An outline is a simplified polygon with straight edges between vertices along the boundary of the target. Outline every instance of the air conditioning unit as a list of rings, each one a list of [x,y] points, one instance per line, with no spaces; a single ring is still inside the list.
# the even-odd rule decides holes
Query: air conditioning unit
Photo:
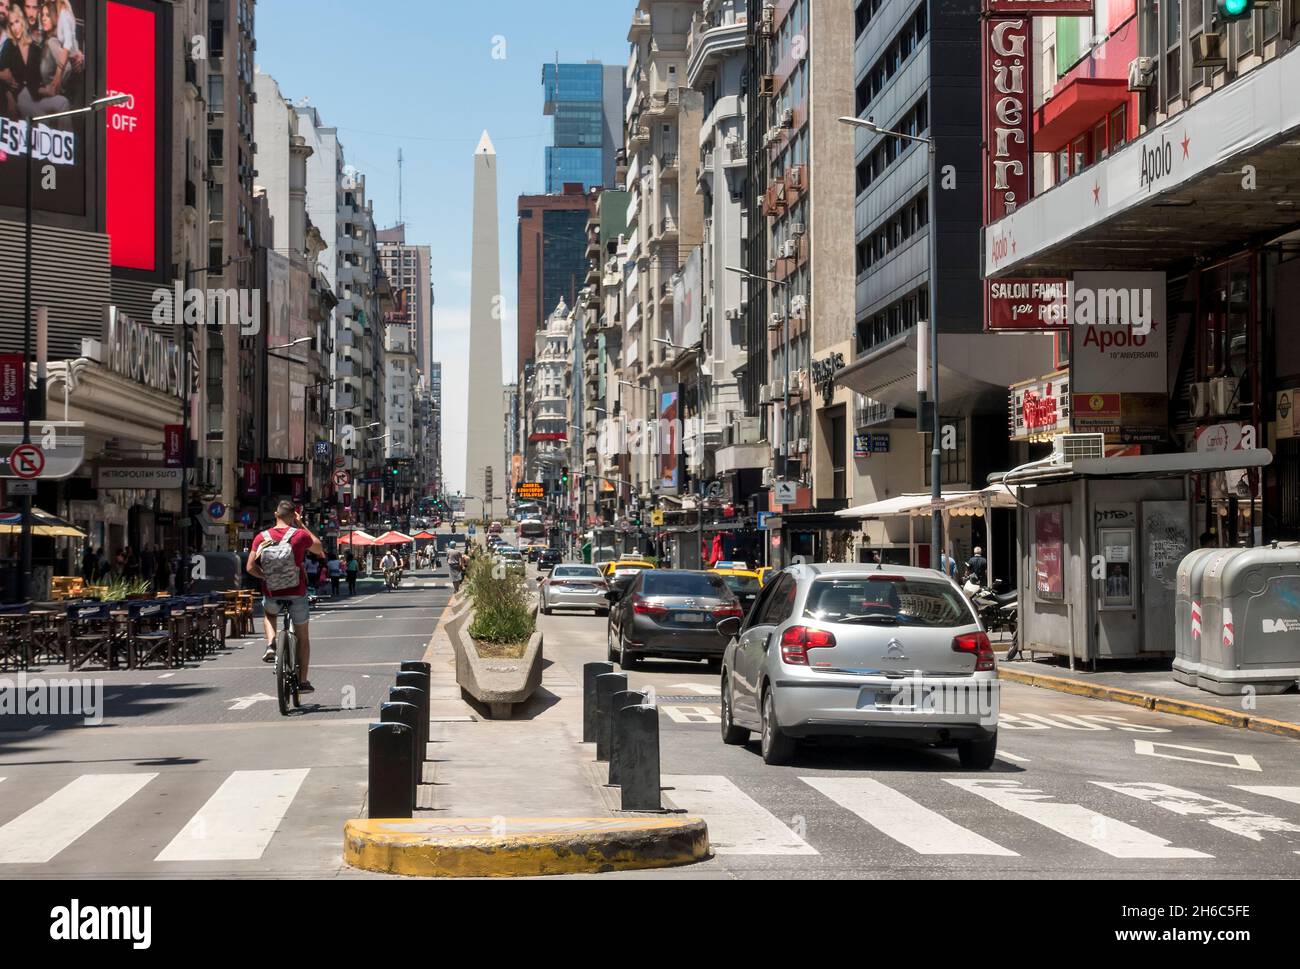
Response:
[[[769,329],[779,329],[785,325],[785,317],[783,313],[775,312],[771,314],[769,322]]]
[[[794,114],[793,109],[787,108],[781,114],[779,122],[779,127],[787,129],[793,127]]]
[[[775,75],[766,74],[759,77],[759,96],[766,98],[774,97],[775,93],[776,81]]]
[[[767,269],[769,273],[776,271],[776,259],[770,257],[767,262]]]
[[[797,443],[797,453],[806,453],[809,448],[809,438],[800,438]]]
[[[735,308],[729,308],[724,311],[724,318],[728,321],[734,321],[740,319],[740,311]]]
[[[789,239],[782,243],[780,251],[781,253],[781,258],[788,259],[797,257],[798,251],[798,241],[795,239]]]
[[[1140,56],[1130,61],[1128,77],[1128,90],[1133,91],[1148,90],[1155,80],[1156,62],[1153,57]]]
[[[1199,35],[1191,40],[1192,64],[1193,68],[1207,68],[1228,65],[1228,60],[1222,51],[1223,39],[1219,34],[1212,32],[1207,32]]]
[[[764,468],[762,471],[761,482],[763,487],[770,488],[774,486],[776,481],[776,474],[774,468]]]
[[[1234,377],[1222,377],[1210,380],[1210,394],[1212,411],[1214,415],[1227,415],[1233,413],[1238,407],[1239,379]]]
[[[796,239],[805,235],[805,224],[800,222],[795,222],[790,225],[790,235]]]
[[[794,318],[801,319],[806,317],[807,301],[806,296],[796,296],[791,299],[791,313]]]
[[[1098,460],[1105,457],[1105,434],[1065,434],[1056,438],[1053,443],[1052,464],[1057,466],[1068,465],[1080,460]]]
[[[789,188],[794,189],[801,189],[803,180],[802,175],[803,171],[802,166],[796,166],[788,171],[786,175],[786,183]]]
[[[1210,386],[1208,382],[1198,382],[1190,385],[1190,417],[1195,418],[1203,418],[1209,416],[1210,410]]]

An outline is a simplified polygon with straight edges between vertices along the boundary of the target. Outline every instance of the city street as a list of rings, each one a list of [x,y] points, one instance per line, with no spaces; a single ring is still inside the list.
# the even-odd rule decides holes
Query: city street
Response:
[[[719,739],[718,681],[702,664],[647,661],[628,676],[630,689],[653,688],[659,706],[664,798],[707,821],[715,859],[687,870],[615,877],[844,877],[1123,878],[1300,877],[1300,769],[1294,741],[1014,684],[1003,685],[998,762],[987,773],[961,770],[955,752],[872,746],[805,748],[792,767],[765,767],[755,745],[728,748]],[[542,617],[547,657],[567,675],[551,670],[551,682],[581,681],[583,663],[605,659],[605,620],[581,612]]]
[[[262,663],[261,623],[254,638],[229,641],[227,650],[210,661],[176,670],[145,670],[88,674],[104,681],[105,716],[101,726],[83,726],[80,719],[5,716],[0,728],[0,878],[73,877],[329,877],[341,872],[340,840],[343,821],[363,814],[367,787],[366,724],[376,720],[400,662],[421,657],[451,592],[448,581],[429,572],[410,575],[397,590],[363,594],[334,603],[327,598],[313,611],[311,679],[317,692],[304,698],[301,711],[285,718],[276,707],[273,667]],[[50,678],[67,678],[66,670],[54,669]]]

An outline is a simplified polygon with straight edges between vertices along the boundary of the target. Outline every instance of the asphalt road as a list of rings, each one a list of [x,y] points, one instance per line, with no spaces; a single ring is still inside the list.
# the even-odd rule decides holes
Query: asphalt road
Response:
[[[103,723],[88,726],[81,717],[0,715],[0,878],[67,877],[231,877],[352,875],[341,863],[341,831],[346,819],[363,816],[367,775],[366,735],[403,659],[421,659],[451,592],[445,572],[411,574],[399,589],[324,602],[313,612],[311,679],[316,690],[291,717],[281,717],[274,695],[273,667],[262,663],[261,623],[254,638],[231,641],[219,656],[179,669],[86,674],[103,685]],[[65,678],[65,670],[53,669],[39,675]]]
[[[701,664],[648,661],[629,675],[630,689],[653,688],[660,710],[662,771],[667,800],[707,820],[716,857],[707,863],[653,877],[772,877],[939,878],[951,875],[987,878],[1296,878],[1300,872],[1300,746],[1289,740],[1014,684],[1003,684],[998,761],[990,771],[963,771],[952,751],[861,744],[804,748],[793,767],[767,767],[755,746],[727,747],[719,739],[719,680]],[[580,683],[583,663],[605,659],[606,619],[571,612],[542,618],[548,658]]]

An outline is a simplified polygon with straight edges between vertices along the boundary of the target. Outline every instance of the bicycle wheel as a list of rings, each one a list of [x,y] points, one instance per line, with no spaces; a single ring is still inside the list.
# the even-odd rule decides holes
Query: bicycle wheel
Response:
[[[288,635],[289,641],[290,672],[289,685],[294,708],[301,708],[299,690],[299,669],[297,653],[297,642],[295,633],[291,629]]]
[[[289,635],[286,630],[282,629],[276,635],[276,651],[275,668],[277,696],[280,713],[286,716],[290,713],[290,678],[291,674],[290,665],[291,661],[290,652]]]

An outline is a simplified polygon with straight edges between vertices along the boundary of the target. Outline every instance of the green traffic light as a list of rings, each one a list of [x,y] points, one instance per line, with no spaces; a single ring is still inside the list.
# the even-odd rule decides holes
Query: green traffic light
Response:
[[[1230,17],[1240,17],[1250,12],[1251,0],[1220,0],[1224,13]]]

